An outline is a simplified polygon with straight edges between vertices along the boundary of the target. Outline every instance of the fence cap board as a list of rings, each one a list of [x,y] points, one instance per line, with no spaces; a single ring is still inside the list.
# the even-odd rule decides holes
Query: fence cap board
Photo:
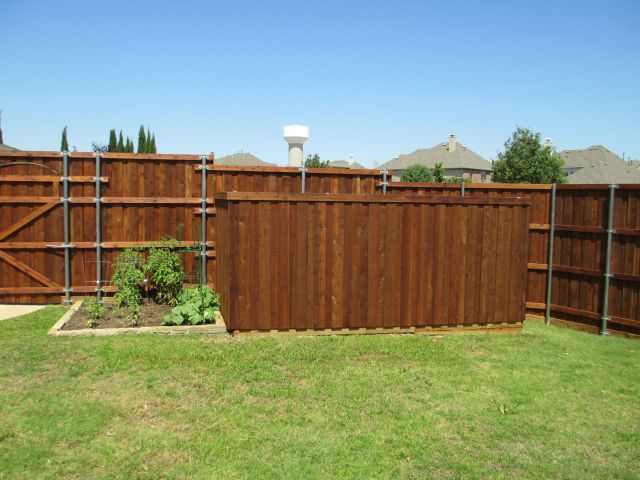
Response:
[[[518,190],[549,190],[553,187],[551,184],[515,184],[493,183],[465,183],[465,189],[495,189]],[[460,190],[462,183],[447,183],[425,182],[389,182],[387,186],[390,188],[441,188],[449,190]]]
[[[293,202],[331,202],[354,203],[403,203],[426,204],[460,204],[483,205],[519,205],[528,206],[532,204],[529,197],[459,197],[435,195],[391,195],[387,196],[376,194],[339,194],[327,193],[323,194],[309,193],[290,194],[237,192],[220,192],[215,195],[216,200],[238,201]]]
[[[301,170],[297,167],[263,166],[247,166],[225,165],[207,165],[207,171],[253,172],[260,173],[286,173],[299,175]],[[309,168],[305,170],[307,174],[322,174],[333,175],[337,174],[344,175],[370,175],[381,176],[380,170],[364,169],[329,168]]]
[[[108,159],[154,160],[163,161],[201,161],[201,155],[177,154],[148,154],[126,153],[105,152],[100,155],[103,160]],[[1,152],[0,157],[23,158],[61,158],[63,152],[57,151],[24,151],[18,150],[16,151],[5,151]],[[95,158],[93,152],[67,152],[70,158]],[[208,154],[208,160],[211,160],[211,156]]]

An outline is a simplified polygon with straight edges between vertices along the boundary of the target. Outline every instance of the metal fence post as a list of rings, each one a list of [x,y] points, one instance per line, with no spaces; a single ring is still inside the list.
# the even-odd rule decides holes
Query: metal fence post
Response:
[[[70,260],[70,250],[69,205],[69,153],[65,151],[66,152],[62,152],[63,168],[63,224],[64,235],[63,239],[64,257],[64,271],[65,285],[64,289],[65,297],[64,304],[71,304],[71,283]]]
[[[547,326],[550,322],[551,296],[553,269],[554,246],[555,230],[555,216],[556,194],[556,184],[554,183],[551,190],[550,220],[549,235],[548,258],[547,278],[546,289],[545,323]]]
[[[381,183],[383,191],[383,195],[387,193],[387,188],[388,182],[387,178],[388,172],[387,170],[381,170],[380,172],[382,175],[382,181]]]
[[[612,239],[614,232],[615,234],[614,223],[615,191],[618,186],[612,183],[609,187],[609,198],[608,213],[606,249],[605,260],[604,285],[603,292],[603,300],[601,318],[601,324],[600,335],[609,335],[607,325],[609,318],[608,312],[609,290],[610,278],[612,277],[611,270],[611,261]]]
[[[303,164],[300,168],[301,174],[301,192],[304,193],[305,193],[306,181],[306,168]]]
[[[465,195],[465,184],[464,179],[461,183],[461,196],[464,197]]]
[[[96,275],[97,279],[96,284],[96,296],[98,301],[102,302],[102,253],[101,230],[101,205],[102,201],[101,196],[101,166],[102,154],[99,152],[95,154],[96,162],[95,188],[96,216]]]
[[[202,174],[201,179],[201,241],[200,245],[201,261],[201,269],[200,282],[201,286],[207,284],[207,236],[207,191],[207,155],[201,155]]]

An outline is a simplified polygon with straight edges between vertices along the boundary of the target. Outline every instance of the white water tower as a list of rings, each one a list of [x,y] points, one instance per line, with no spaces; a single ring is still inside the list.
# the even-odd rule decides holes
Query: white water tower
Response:
[[[303,164],[303,144],[309,139],[309,127],[302,125],[285,125],[283,128],[283,137],[289,145],[288,162],[288,167],[301,167]]]

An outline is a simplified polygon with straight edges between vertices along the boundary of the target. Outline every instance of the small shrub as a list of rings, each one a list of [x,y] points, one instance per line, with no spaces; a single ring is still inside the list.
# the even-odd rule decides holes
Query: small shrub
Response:
[[[104,316],[106,313],[106,307],[100,302],[96,298],[92,298],[83,302],[84,309],[87,314],[89,318],[87,322],[87,326],[91,328],[94,327],[96,322],[104,318]]]
[[[115,268],[112,278],[116,291],[114,298],[115,303],[118,308],[127,307],[129,310],[129,317],[133,326],[137,325],[139,310],[139,306],[142,300],[142,283],[144,279],[144,262],[137,249],[128,248],[118,255],[115,262]]]
[[[434,180],[433,170],[426,166],[421,164],[415,164],[405,168],[401,176],[401,182],[433,182]]]
[[[218,295],[211,288],[204,286],[195,286],[185,289],[183,289],[178,298],[179,304],[173,308],[171,312],[163,318],[163,325],[180,325],[187,323],[194,325],[204,323],[213,323],[215,319],[215,311],[219,310],[220,306],[220,300]]]
[[[159,303],[175,306],[178,302],[178,297],[182,288],[185,276],[179,253],[175,250],[178,248],[178,241],[172,237],[164,237],[149,250],[149,254],[145,268],[145,271],[151,272],[151,280],[156,289],[156,298]]]

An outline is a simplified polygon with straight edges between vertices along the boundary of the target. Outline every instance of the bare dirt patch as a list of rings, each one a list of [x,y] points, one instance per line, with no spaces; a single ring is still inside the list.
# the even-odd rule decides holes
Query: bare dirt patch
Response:
[[[172,307],[166,305],[162,305],[151,302],[141,304],[139,313],[138,324],[134,326],[142,327],[162,326],[163,317],[171,311]],[[119,309],[111,304],[104,304],[107,310],[104,318],[95,322],[92,328],[96,329],[115,328],[125,328],[132,327],[131,321],[128,315],[129,311],[125,308]],[[82,307],[64,325],[63,330],[75,330],[88,328],[89,317]]]

